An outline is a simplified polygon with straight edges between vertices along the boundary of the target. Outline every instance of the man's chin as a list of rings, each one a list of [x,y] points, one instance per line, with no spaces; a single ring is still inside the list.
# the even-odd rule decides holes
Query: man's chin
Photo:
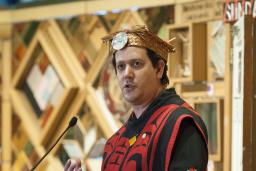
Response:
[[[124,98],[127,102],[132,104],[135,100],[136,98],[134,96],[128,95],[124,95]]]

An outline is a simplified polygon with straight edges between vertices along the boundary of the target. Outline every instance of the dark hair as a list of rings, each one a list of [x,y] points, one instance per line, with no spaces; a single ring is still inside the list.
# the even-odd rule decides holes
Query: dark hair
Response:
[[[164,71],[161,79],[160,80],[161,84],[166,87],[169,83],[169,79],[167,75],[168,66],[166,64],[166,60],[165,60],[158,55],[153,51],[147,48],[146,47],[147,53],[147,54],[154,68],[156,68],[159,60],[163,60],[165,64],[164,69]],[[115,70],[116,73],[116,67],[115,52],[112,56],[112,64]]]

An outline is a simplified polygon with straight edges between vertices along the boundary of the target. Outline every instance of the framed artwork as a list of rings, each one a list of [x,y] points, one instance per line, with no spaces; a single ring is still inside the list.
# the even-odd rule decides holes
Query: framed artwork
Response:
[[[223,100],[221,99],[201,98],[203,99],[199,99],[193,100],[194,107],[196,111],[198,111],[203,120],[206,125],[208,132],[208,143],[209,155],[209,159],[215,161],[220,161],[221,159],[221,117],[223,113]]]
[[[39,29],[29,45],[23,60],[17,69],[17,71],[14,75],[12,82],[14,88],[12,92],[12,99],[14,103],[14,108],[24,124],[29,123],[32,128],[26,128],[29,136],[35,141],[44,142],[48,142],[47,137],[53,130],[56,121],[61,118],[65,110],[68,106],[69,101],[73,98],[77,90],[77,86],[69,72],[66,70],[66,66],[63,62],[60,55],[44,30]]]

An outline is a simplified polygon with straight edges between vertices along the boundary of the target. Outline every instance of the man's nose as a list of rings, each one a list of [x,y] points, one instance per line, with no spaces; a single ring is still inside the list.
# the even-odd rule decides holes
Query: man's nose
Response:
[[[132,77],[134,73],[133,74],[133,70],[128,64],[125,69],[124,76],[127,77]]]

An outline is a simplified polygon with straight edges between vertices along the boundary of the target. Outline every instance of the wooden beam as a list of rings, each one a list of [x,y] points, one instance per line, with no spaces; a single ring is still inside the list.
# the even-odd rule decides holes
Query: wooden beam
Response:
[[[91,0],[89,1],[83,1],[64,3],[59,4],[47,5],[32,7],[10,10],[0,11],[0,23],[11,23],[28,21],[35,20],[41,20],[61,17],[59,18],[75,16],[84,14],[88,14],[95,13],[98,11],[110,11],[114,9],[123,10],[134,8],[143,8],[160,6],[185,3],[194,2],[198,0],[160,0],[162,1],[150,0],[145,1],[137,0],[106,0]]]
[[[11,10],[8,10],[4,11],[0,11],[0,17],[1,15],[0,20],[0,24],[10,23],[12,21],[11,14],[12,16],[12,11]]]
[[[231,44],[232,39],[231,34],[231,26],[228,24],[226,24],[226,28],[225,30],[227,38],[226,39],[226,45],[225,49],[230,49],[225,52],[225,79],[224,77],[225,83],[225,95],[224,106],[223,127],[224,132],[223,139],[223,170],[227,171],[231,170],[231,130],[232,112],[231,106],[232,104],[232,100],[231,98],[232,94],[232,90],[230,87],[231,84],[232,86],[231,75],[231,69],[230,65],[231,53]]]
[[[255,134],[255,130],[253,129],[255,124],[255,119],[256,115],[254,105],[255,107],[255,93],[255,79],[254,81],[255,75],[255,57],[256,57],[254,53],[255,49],[253,42],[253,34],[255,38],[255,36],[253,33],[255,29],[255,24],[254,19],[250,16],[245,16],[245,28],[244,32],[249,34],[245,34],[244,67],[244,80],[244,101],[243,114],[244,112],[243,119],[243,170],[250,171],[252,171],[256,169],[256,168],[253,168],[253,162],[255,162],[255,155],[253,150],[255,146],[255,140],[253,140],[253,135]]]
[[[253,76],[253,111],[252,122],[250,123],[256,123],[256,92],[256,68],[255,64],[256,58],[256,49],[254,46],[253,51],[253,65],[254,63],[253,71],[254,75]],[[255,133],[256,128],[256,124],[252,124],[252,129],[254,132],[252,135],[252,170],[256,170],[256,135]],[[253,42],[255,46],[256,40],[256,23],[254,19],[253,28]]]
[[[3,54],[2,56],[3,60],[2,67],[1,67],[3,75],[2,76],[3,83],[2,92],[2,109],[1,114],[2,120],[1,126],[3,127],[1,128],[2,134],[1,132],[2,138],[2,162],[1,166],[2,170],[11,170],[11,131],[12,133],[11,126],[12,114],[10,96],[11,75],[11,41],[9,40],[3,40]]]
[[[12,27],[11,24],[1,24],[0,27],[0,38],[6,38],[10,37],[12,29],[11,31],[11,28]]]

